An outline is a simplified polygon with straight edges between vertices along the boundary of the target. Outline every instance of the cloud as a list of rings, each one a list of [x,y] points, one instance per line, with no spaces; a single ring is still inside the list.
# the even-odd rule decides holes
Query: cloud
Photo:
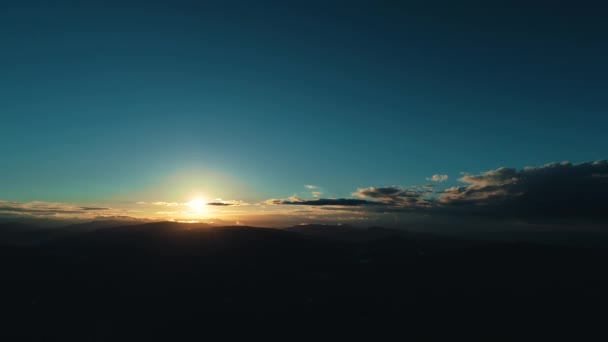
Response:
[[[416,186],[406,189],[395,186],[387,187],[372,187],[359,189],[351,195],[357,198],[316,198],[312,200],[307,200],[295,195],[285,199],[270,199],[264,202],[264,204],[275,205],[300,205],[315,206],[338,207],[349,207],[349,208],[366,207],[361,209],[373,212],[377,212],[399,210],[404,207],[427,207],[429,203],[426,197],[433,194],[432,185],[425,185],[421,186]],[[322,193],[317,193],[313,192],[313,197],[320,197]]]
[[[569,162],[553,163],[538,167],[527,167],[521,170],[503,167],[476,175],[466,175],[458,180],[469,185],[447,189],[441,193],[438,199],[438,204],[445,208],[457,208],[461,211],[512,217],[534,217],[561,218],[565,217],[590,218],[608,218],[608,211],[606,207],[608,203],[608,178],[596,176],[608,173],[608,161],[602,160],[592,162],[573,164]]]
[[[417,214],[434,219],[441,217],[468,220],[472,217],[515,220],[556,222],[555,220],[569,219],[580,220],[587,222],[608,222],[608,161],[602,160],[592,162],[573,164],[569,162],[553,163],[537,167],[528,167],[521,169],[503,167],[478,174],[465,174],[458,180],[465,185],[435,191],[433,185],[429,184],[405,188],[397,186],[361,188],[352,193],[353,198],[330,199],[317,198],[308,200],[295,196],[285,199],[271,199],[265,204],[286,205],[318,206],[330,211],[337,210],[373,214]],[[442,175],[438,175],[437,180],[445,179]]]
[[[426,178],[426,180],[438,182],[443,182],[448,180],[448,175],[436,174],[429,178]]]
[[[313,189],[317,189],[318,187],[314,185],[305,185],[305,187],[312,190]]]
[[[217,200],[207,203],[206,204],[206,205],[215,206],[244,206],[249,205],[249,204],[243,201],[237,200],[225,200],[217,199]]]
[[[520,169],[503,167],[477,174],[463,174],[460,179],[461,186],[446,188],[437,183],[406,187],[392,186],[359,188],[348,198],[323,198],[323,192],[316,190],[304,191],[301,196],[295,195],[287,198],[266,200],[251,210],[246,210],[248,217],[265,217],[265,219],[278,221],[287,216],[300,219],[329,220],[354,216],[365,217],[371,222],[384,222],[400,224],[414,217],[426,220],[468,224],[475,221],[474,217],[498,219],[504,222],[584,222],[605,224],[608,220],[608,161],[601,160],[579,164],[564,162]],[[174,219],[178,215],[188,215],[189,211],[179,210],[187,207],[185,203],[165,202],[136,202],[144,208],[136,211],[93,205],[81,205],[47,202],[20,202],[0,201],[0,217],[52,218],[72,218],[87,219],[124,215],[127,210],[139,216],[157,217],[164,214]],[[243,201],[215,199],[206,204],[217,208],[216,214],[250,204]]]
[[[145,205],[164,206],[172,207],[175,206],[180,206],[180,204],[175,202],[165,202],[161,201],[153,202],[143,202],[139,201],[141,202],[136,202],[136,204],[141,205]]]
[[[399,206],[404,206],[427,205],[428,201],[426,197],[434,193],[427,187],[414,187],[405,189],[395,186],[388,187],[371,187],[359,189],[351,195],[355,197],[366,199],[371,199],[378,202]]]
[[[0,215],[26,216],[33,217],[76,217],[80,216],[85,217],[93,217],[99,215],[104,216],[108,214],[108,212],[116,212],[115,209],[106,207],[86,206],[80,206],[62,203],[46,202],[38,201],[26,202],[0,201]]]
[[[82,210],[92,210],[96,211],[105,210],[111,210],[111,208],[101,207],[78,207]]]
[[[271,199],[266,201],[265,204],[282,205],[297,205],[320,206],[353,206],[376,205],[380,205],[383,203],[370,201],[359,199],[348,199],[344,198],[338,199],[325,199],[305,200],[300,198],[296,196],[293,196],[286,200],[284,199]]]

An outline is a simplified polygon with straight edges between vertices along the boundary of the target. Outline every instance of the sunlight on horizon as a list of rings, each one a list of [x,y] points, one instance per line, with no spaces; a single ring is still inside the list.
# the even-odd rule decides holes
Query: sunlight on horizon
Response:
[[[192,213],[201,214],[206,214],[208,213],[207,202],[206,200],[200,197],[197,197],[186,203],[186,205],[190,207]]]

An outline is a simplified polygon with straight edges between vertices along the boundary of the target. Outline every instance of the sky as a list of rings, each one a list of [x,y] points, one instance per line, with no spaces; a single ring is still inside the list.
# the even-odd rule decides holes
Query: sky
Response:
[[[585,203],[585,210],[572,209],[568,216],[591,221],[603,217],[596,209],[605,205],[608,114],[607,7],[599,2],[439,1],[288,1],[21,1],[0,2],[0,215],[89,218],[123,216],[184,220],[211,219],[271,225],[308,222],[389,222],[415,217],[482,216],[531,220],[539,218],[529,208],[549,208],[540,215],[546,221],[553,220],[562,204]],[[536,186],[537,174],[548,174],[552,182]],[[487,206],[489,198],[493,209],[483,213],[465,207]],[[552,189],[564,186],[571,193],[554,194]],[[573,185],[590,183],[585,190]]]

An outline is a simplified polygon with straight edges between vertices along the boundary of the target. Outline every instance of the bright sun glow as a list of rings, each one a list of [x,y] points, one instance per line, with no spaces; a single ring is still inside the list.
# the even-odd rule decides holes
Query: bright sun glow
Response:
[[[187,204],[190,207],[192,212],[201,214],[202,213],[206,213],[207,209],[205,200],[201,198],[196,198],[185,204]]]

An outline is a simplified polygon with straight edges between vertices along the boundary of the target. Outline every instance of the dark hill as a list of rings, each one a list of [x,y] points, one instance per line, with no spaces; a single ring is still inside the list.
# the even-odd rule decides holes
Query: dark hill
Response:
[[[395,230],[376,227],[368,228],[359,228],[347,225],[328,225],[306,224],[304,225],[299,225],[286,228],[284,230],[292,232],[296,232],[305,235],[329,239],[337,241],[352,242],[361,242],[403,235],[403,232]]]
[[[179,333],[202,335],[218,327],[211,323],[215,320],[237,324],[255,321],[261,327],[277,327],[282,320],[310,330],[316,327],[309,322],[331,322],[332,327],[349,326],[342,334],[354,333],[358,327],[388,324],[408,336],[427,331],[426,324],[466,326],[467,322],[486,327],[523,318],[556,321],[574,312],[580,314],[608,305],[608,280],[603,269],[608,258],[605,250],[513,242],[493,243],[447,240],[423,234],[407,233],[380,228],[361,229],[347,226],[297,226],[285,230],[238,226],[214,227],[209,225],[160,222],[98,229],[62,236],[37,245],[5,246],[0,248],[0,267],[4,280],[1,284],[2,308],[10,318],[3,333],[26,338],[9,338],[5,340],[167,340]],[[222,333],[247,333],[247,329],[228,329]],[[449,336],[450,329],[433,332]]]

